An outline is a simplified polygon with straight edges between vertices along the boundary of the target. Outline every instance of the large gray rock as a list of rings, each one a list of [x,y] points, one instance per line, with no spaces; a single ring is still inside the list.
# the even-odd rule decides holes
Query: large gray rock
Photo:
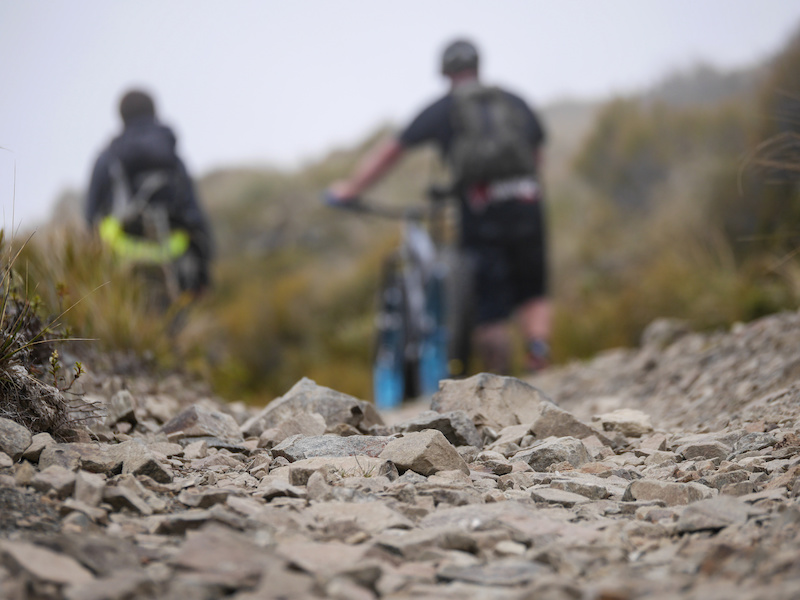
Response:
[[[337,541],[321,542],[291,541],[277,547],[276,552],[299,570],[315,575],[320,579],[328,579],[336,574],[350,571],[365,561],[365,555],[368,549],[361,545],[351,545]]]
[[[159,482],[164,483],[171,481],[172,477],[170,473],[146,446],[134,439],[116,445],[79,443],[55,444],[43,449],[39,459],[39,467],[44,470],[54,464],[71,470],[82,469],[89,472],[113,475],[121,473],[139,475],[146,475]]]
[[[550,402],[545,401],[540,403],[538,407],[538,414],[528,430],[538,439],[544,439],[550,437],[571,437],[579,439],[595,436],[606,446],[611,446],[612,442],[596,430],[579,420],[569,412],[562,409]]]
[[[99,505],[102,500],[106,484],[105,478],[99,474],[82,471],[78,471],[75,476],[75,499],[89,506],[95,507]]]
[[[274,476],[268,475],[261,480],[254,495],[261,497],[268,501],[277,497],[302,498],[306,497],[307,491],[299,486],[294,486],[282,478]]]
[[[111,427],[120,422],[127,422],[132,425],[136,425],[137,421],[135,413],[136,404],[132,394],[127,390],[120,390],[113,395],[106,406],[106,412],[105,425]]]
[[[140,403],[140,410],[149,418],[154,419],[157,423],[162,424],[167,422],[179,413],[180,405],[176,399],[170,396],[161,394],[157,396],[147,395]]]
[[[171,535],[179,535],[184,534],[188,531],[197,529],[214,522],[226,525],[234,529],[243,530],[247,527],[246,521],[217,504],[210,509],[190,509],[185,511],[156,516],[151,519],[148,525],[153,533]]]
[[[621,408],[612,412],[603,414],[595,417],[604,431],[614,432],[618,432],[627,437],[641,437],[653,431],[653,426],[649,415],[639,410],[625,408]]]
[[[325,433],[327,426],[324,418],[319,413],[299,413],[281,422],[275,427],[265,430],[260,434],[258,443],[259,447],[271,448],[288,438],[300,434],[308,436],[319,436]]]
[[[328,456],[303,459],[286,466],[272,469],[269,475],[280,476],[287,480],[307,481],[312,473],[318,471],[333,471],[343,478],[364,477],[371,477],[379,475],[389,475],[394,476],[395,469],[391,461],[380,458],[360,455],[334,457]]]
[[[476,584],[485,587],[505,588],[515,586],[520,586],[528,583],[549,573],[551,569],[543,564],[526,560],[513,558],[498,560],[488,564],[463,566],[452,564],[446,565],[437,571],[437,578],[444,582],[458,581]]]
[[[551,504],[561,505],[567,508],[590,502],[589,498],[583,495],[557,488],[543,487],[531,489],[531,498],[536,502]]]
[[[192,438],[216,438],[230,444],[241,444],[244,440],[238,425],[233,417],[220,411],[210,410],[199,404],[195,404],[186,409],[164,424],[160,431],[166,434],[170,441],[175,441]]]
[[[590,544],[597,540],[600,534],[594,525],[568,522],[566,518],[548,513],[528,502],[497,502],[440,509],[430,513],[419,521],[418,528],[423,531],[439,528],[451,528],[456,527],[461,530],[486,530],[498,527],[507,527],[514,532],[514,539],[536,546],[539,541],[543,544],[550,544],[556,539],[568,540],[571,545]],[[529,492],[524,492],[522,496],[529,497]]]
[[[733,524],[740,524],[746,522],[748,517],[748,509],[746,504],[740,500],[730,496],[721,496],[700,501],[688,505],[681,515],[675,528],[682,533],[706,530],[718,530]]]
[[[31,486],[43,493],[53,491],[58,498],[65,498],[73,493],[76,478],[73,471],[57,465],[53,465],[41,471],[35,475],[31,481]]]
[[[475,467],[482,469],[499,476],[509,473],[513,470],[513,465],[501,453],[490,451],[484,451],[477,454],[472,462]]]
[[[391,440],[379,455],[380,458],[392,461],[400,471],[410,470],[425,476],[431,475],[439,471],[458,470],[469,475],[469,467],[457,451],[438,430],[427,430],[422,432],[409,433],[400,438]]]
[[[576,468],[592,460],[591,456],[583,443],[579,440],[569,437],[562,438],[549,438],[528,449],[522,450],[510,458],[511,462],[521,461],[527,463],[536,471],[545,471],[552,465],[565,462]]]
[[[316,457],[370,456],[378,457],[392,438],[380,436],[351,436],[343,437],[330,434],[320,436],[308,436],[296,435],[283,441],[272,449],[273,456],[282,456],[291,462]]]
[[[319,385],[307,378],[303,378],[283,396],[273,401],[258,414],[246,421],[241,427],[241,432],[248,437],[258,437],[266,430],[276,427],[283,422],[307,413],[319,413],[324,419],[329,430],[341,424],[349,425],[366,432],[372,425],[383,425],[383,422],[372,404],[334,390]]]
[[[478,428],[487,427],[497,430],[513,425],[530,424],[540,415],[540,404],[548,400],[541,391],[515,378],[499,376],[486,373],[482,373],[463,380],[446,380],[440,383],[440,390],[433,396],[431,408],[437,412],[464,411]]]
[[[689,443],[678,447],[675,452],[687,460],[716,459],[725,459],[731,451],[731,447],[719,441],[708,441],[710,442]]]
[[[376,543],[378,547],[388,550],[394,555],[402,556],[406,560],[413,561],[422,560],[429,555],[432,549],[454,550],[473,553],[477,550],[477,544],[474,538],[460,526],[447,525],[443,526],[427,526],[405,531],[394,531],[384,532],[376,537]]]
[[[53,465],[57,465],[72,470],[83,469],[87,471],[98,473],[115,474],[121,472],[122,460],[115,452],[112,446],[104,444],[66,443],[46,446],[39,455],[39,469],[45,469]]]
[[[463,409],[444,413],[439,413],[435,411],[426,411],[415,418],[395,426],[395,431],[406,432],[413,432],[434,429],[441,431],[451,444],[455,446],[474,446],[480,448],[483,444],[482,438],[469,415]]]
[[[309,509],[309,514],[313,516],[316,521],[324,526],[331,528],[340,523],[351,524],[356,528],[371,534],[376,534],[388,528],[399,529],[411,529],[414,525],[409,519],[382,503],[377,502],[353,503],[333,501],[314,504]]]
[[[96,533],[89,534],[69,534],[59,537],[57,541],[59,548],[66,554],[74,558],[98,576],[106,576],[123,571],[136,570],[141,568],[142,564],[137,552],[135,543],[124,538],[107,536]],[[106,598],[114,598],[112,594],[107,594]]]
[[[668,506],[686,505],[701,500],[709,498],[714,495],[717,491],[697,483],[684,483],[645,479],[630,482],[624,494],[623,501],[644,501],[661,500]]]
[[[0,556],[5,564],[14,572],[23,572],[35,580],[60,585],[78,585],[92,581],[94,578],[91,572],[74,559],[68,556],[57,553],[47,548],[24,541],[1,541],[0,546]]]
[[[770,446],[775,445],[779,441],[774,436],[768,433],[760,432],[752,432],[744,435],[736,441],[733,447],[733,454],[740,454],[752,451],[757,451]]]
[[[157,597],[156,591],[156,584],[151,577],[143,570],[128,569],[113,573],[106,577],[99,578],[90,582],[71,586],[65,593],[66,600],[107,600],[111,598],[136,598]]]
[[[107,503],[115,510],[122,510],[124,509],[137,511],[143,515],[152,515],[154,511],[146,501],[137,491],[130,486],[122,485],[115,485],[104,488],[103,499]]]
[[[207,584],[215,584],[230,589],[251,588],[260,581],[264,568],[270,559],[274,560],[270,552],[253,544],[245,535],[215,523],[213,523],[199,531],[189,531],[186,536],[186,540],[180,548],[173,560],[174,564],[181,569],[194,573]]]
[[[147,476],[160,483],[169,483],[172,479],[171,472],[161,463],[147,447],[133,440],[112,447],[117,459],[122,462],[121,474],[143,475]]]
[[[523,424],[521,425],[514,425],[503,428],[499,433],[499,437],[486,447],[486,449],[499,452],[508,455],[509,449],[513,449],[512,454],[519,450],[519,445],[526,436],[530,434],[530,424]]]
[[[230,495],[241,493],[233,488],[213,488],[211,489],[201,489],[183,490],[178,496],[178,501],[187,506],[194,508],[208,508],[216,504],[220,504],[225,503]]]
[[[0,417],[0,451],[4,452],[10,456],[16,461],[31,444],[32,438],[31,432],[25,427],[9,419]]]
[[[603,479],[590,475],[581,473],[577,473],[574,477],[553,480],[550,484],[551,488],[565,491],[584,496],[592,500],[601,500],[607,498],[620,487],[609,483],[608,479]],[[620,496],[624,494],[625,486],[618,490]]]
[[[23,454],[23,458],[32,462],[38,462],[41,452],[47,447],[55,444],[56,442],[49,433],[44,433],[33,434],[30,446],[25,451]]]

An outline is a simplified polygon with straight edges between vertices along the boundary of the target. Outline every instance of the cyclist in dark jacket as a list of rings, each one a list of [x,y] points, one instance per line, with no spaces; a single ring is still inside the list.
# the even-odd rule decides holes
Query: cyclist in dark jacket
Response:
[[[121,211],[132,209],[119,204],[130,204],[133,199],[139,199],[142,205],[138,209],[156,206],[162,208],[167,216],[169,231],[183,230],[188,235],[188,248],[182,253],[192,257],[197,268],[189,281],[182,281],[181,286],[194,292],[201,292],[210,284],[209,265],[213,251],[211,232],[206,218],[197,200],[193,184],[185,166],[176,151],[176,138],[172,130],[158,121],[152,97],[144,92],[132,89],[121,98],[119,110],[123,123],[123,131],[101,152],[94,165],[87,197],[85,215],[89,225],[103,230],[103,221],[109,217],[118,218]],[[141,219],[128,219],[119,234],[135,238],[146,235]]]
[[[545,220],[538,174],[545,134],[538,118],[522,99],[506,91],[497,90],[508,109],[516,114],[516,135],[523,137],[528,149],[529,166],[515,175],[486,181],[463,172],[456,175],[455,182],[461,209],[461,246],[474,261],[476,311],[474,341],[478,354],[487,370],[504,374],[510,371],[512,347],[508,321],[515,314],[526,342],[528,370],[535,371],[544,368],[549,362],[550,306],[547,296],[547,274],[545,248]],[[377,147],[364,158],[349,180],[335,184],[330,190],[332,196],[342,202],[358,197],[388,171],[407,149],[430,141],[437,145],[444,160],[453,166],[457,164],[455,147],[460,134],[457,129],[455,115],[458,98],[471,88],[483,87],[478,76],[478,53],[473,43],[459,39],[448,46],[442,55],[442,73],[450,82],[450,92],[419,113],[400,134]],[[472,170],[479,170],[473,162]]]

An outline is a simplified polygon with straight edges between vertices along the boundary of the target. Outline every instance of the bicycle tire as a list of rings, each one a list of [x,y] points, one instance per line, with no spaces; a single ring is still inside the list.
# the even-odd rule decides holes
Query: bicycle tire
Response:
[[[405,316],[406,302],[401,275],[398,268],[396,257],[390,257],[384,264],[382,280],[378,295],[378,310],[376,328],[376,338],[373,365],[373,400],[378,410],[392,410],[397,408],[406,396],[408,389],[406,382],[406,321]]]
[[[440,265],[431,275],[426,287],[426,313],[427,329],[421,343],[418,366],[419,394],[425,396],[431,395],[438,391],[440,381],[449,377],[448,354],[448,335],[445,312],[446,295],[444,265]]]
[[[472,349],[471,338],[474,325],[474,268],[471,258],[462,251],[456,248],[452,248],[443,253],[443,260],[446,266],[447,276],[445,284],[446,296],[445,303],[447,310],[446,320],[448,335],[448,358],[450,375],[457,377],[466,375],[468,371]]]

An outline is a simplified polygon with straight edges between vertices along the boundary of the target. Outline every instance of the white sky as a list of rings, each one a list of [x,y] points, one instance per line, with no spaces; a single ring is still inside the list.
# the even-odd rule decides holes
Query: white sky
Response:
[[[216,167],[261,164],[292,166],[320,156],[334,146],[354,143],[383,121],[402,123],[445,89],[437,70],[442,45],[457,36],[470,36],[481,48],[484,79],[509,86],[538,106],[562,97],[598,98],[651,85],[669,72],[703,62],[730,69],[753,64],[776,52],[800,25],[800,2],[789,0],[408,0],[398,2],[375,0],[83,0],[0,0],[0,148],[0,225],[19,224],[26,230],[45,219],[58,193],[66,187],[85,189],[95,156],[119,128],[115,107],[123,90],[135,84],[153,91],[161,118],[178,132],[180,151],[196,176]]]

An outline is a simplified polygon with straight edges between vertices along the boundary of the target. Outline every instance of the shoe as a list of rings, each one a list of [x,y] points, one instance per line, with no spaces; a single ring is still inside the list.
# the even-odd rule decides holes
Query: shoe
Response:
[[[528,374],[537,374],[550,366],[550,352],[549,345],[544,340],[536,339],[528,342],[525,363],[525,369]]]

